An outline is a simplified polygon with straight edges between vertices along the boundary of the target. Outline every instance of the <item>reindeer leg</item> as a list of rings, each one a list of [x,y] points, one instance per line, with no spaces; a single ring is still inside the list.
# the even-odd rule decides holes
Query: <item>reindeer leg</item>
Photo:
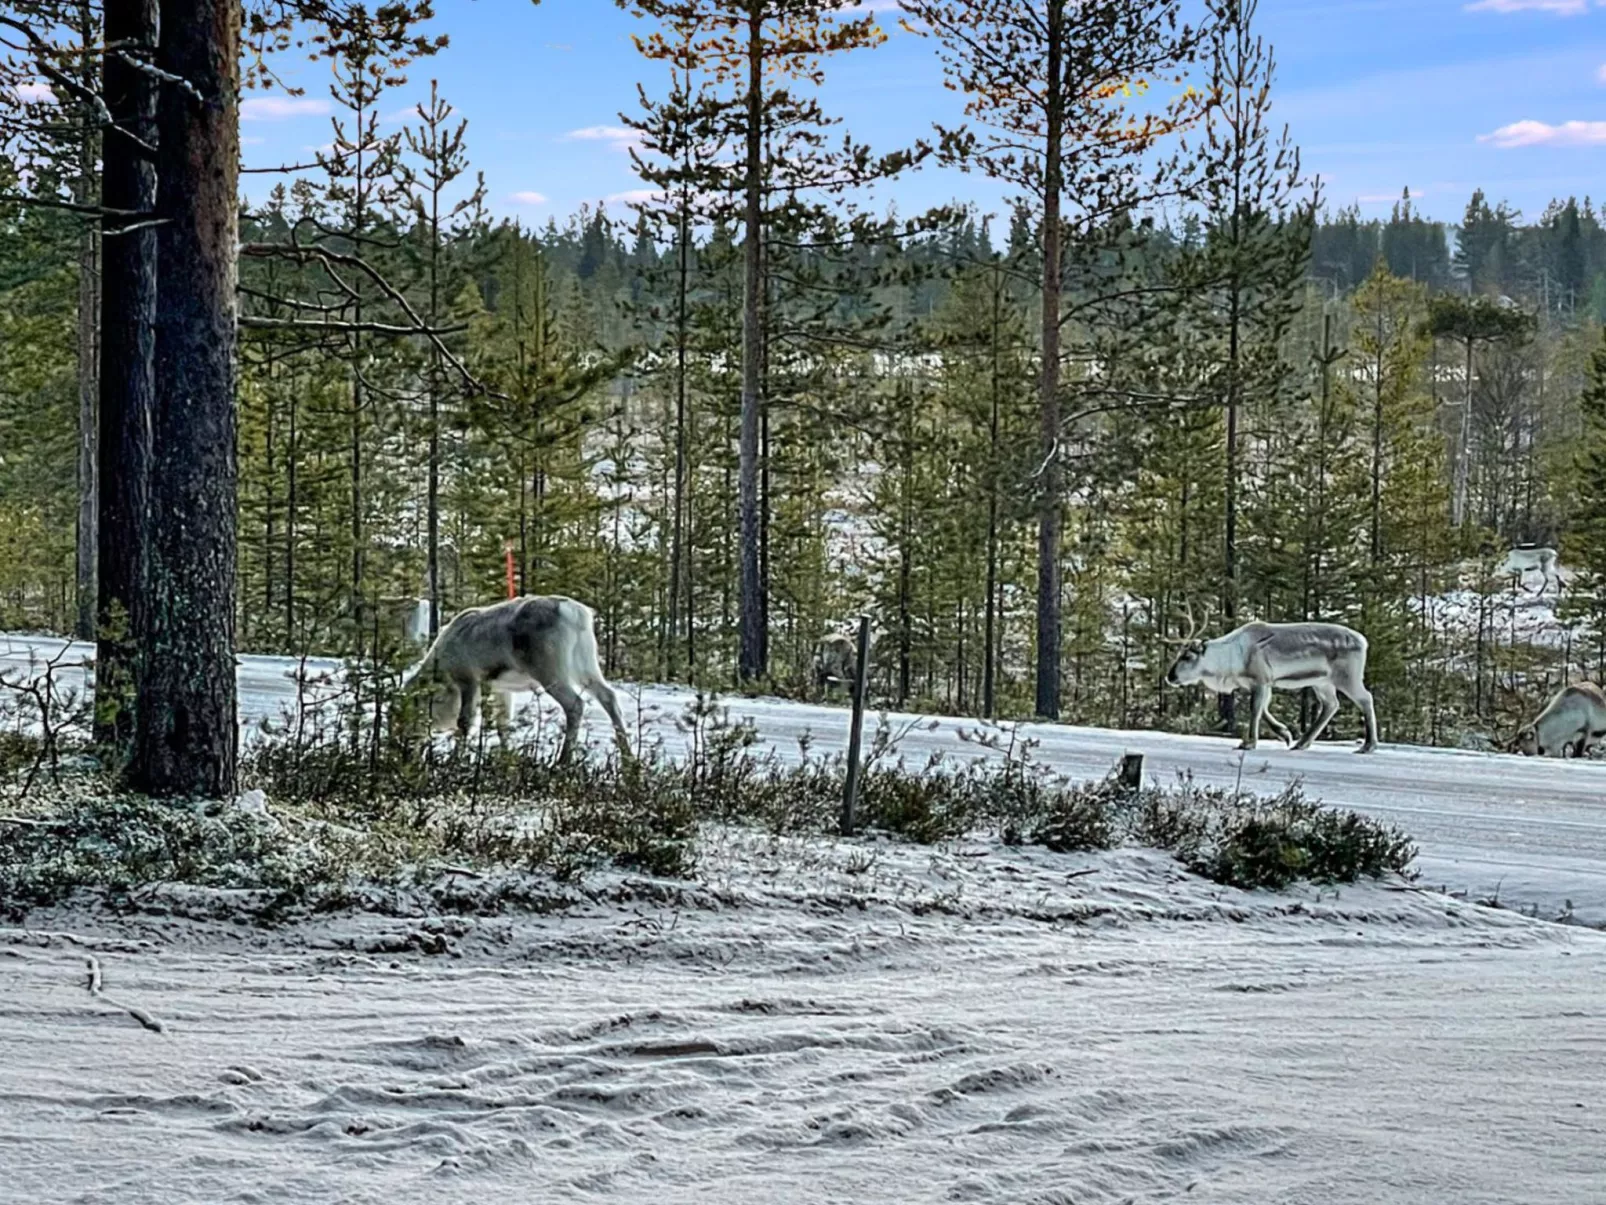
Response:
[[[616,694],[608,683],[599,676],[591,679],[586,685],[590,693],[601,703],[608,715],[613,727],[617,745],[622,757],[628,760],[634,758],[629,743],[628,734],[619,708]]]
[[[574,747],[578,739],[584,711],[583,699],[574,689],[565,683],[546,684],[546,692],[563,710],[565,717],[565,730],[557,761],[558,765],[566,765],[572,756]]]
[[[1270,684],[1256,684],[1252,691],[1252,710],[1248,733],[1238,747],[1244,750],[1251,750],[1257,747],[1261,722],[1268,710],[1271,692]]]
[[[1306,750],[1321,735],[1336,713],[1339,707],[1338,692],[1332,684],[1324,682],[1313,687],[1313,692],[1321,705],[1322,710],[1307,732],[1295,743],[1294,748],[1298,750]]]
[[[1346,697],[1357,704],[1362,712],[1365,725],[1365,735],[1362,745],[1356,752],[1367,753],[1375,751],[1378,743],[1378,728],[1373,697],[1367,688],[1359,681],[1346,682],[1341,688]]]
[[[460,741],[466,741],[477,714],[480,690],[478,681],[470,677],[458,679],[454,682],[458,692],[459,706],[456,727],[457,736]]]
[[[1293,733],[1270,712],[1269,703],[1263,715],[1264,722],[1271,728],[1272,732],[1288,746],[1293,746],[1295,739]]]
[[[512,736],[511,729],[515,711],[512,693],[497,690],[494,694],[494,710],[500,744],[505,752],[512,749]]]

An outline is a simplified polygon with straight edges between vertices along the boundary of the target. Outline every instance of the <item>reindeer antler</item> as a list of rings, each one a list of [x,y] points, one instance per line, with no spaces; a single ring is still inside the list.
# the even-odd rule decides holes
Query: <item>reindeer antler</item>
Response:
[[[1200,624],[1195,620],[1191,608],[1191,603],[1184,599],[1185,615],[1188,625],[1188,632],[1182,639],[1161,637],[1161,642],[1165,644],[1183,646],[1192,644],[1200,629]],[[1205,624],[1208,625],[1211,614],[1211,607],[1207,605],[1205,612]]]

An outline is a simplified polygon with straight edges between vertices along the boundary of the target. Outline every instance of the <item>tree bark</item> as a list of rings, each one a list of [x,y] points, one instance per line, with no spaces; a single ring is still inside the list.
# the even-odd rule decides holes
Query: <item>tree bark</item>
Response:
[[[1470,437],[1473,397],[1473,356],[1474,340],[1470,337],[1465,339],[1464,384],[1463,404],[1458,433],[1458,453],[1455,473],[1452,512],[1452,527],[1459,529],[1464,525],[1468,500],[1470,470]]]
[[[151,416],[154,394],[154,329],[157,295],[156,228],[146,225],[123,232],[127,217],[102,218],[97,459],[97,635],[94,738],[98,744],[126,748],[132,740],[134,666],[145,623],[145,547],[151,455]],[[154,78],[115,55],[105,58],[103,92],[116,126],[107,130],[102,151],[101,203],[114,212],[153,213],[156,207],[156,163],[140,145],[156,143],[156,87]],[[104,13],[104,39],[123,45],[134,58],[154,56],[158,26],[158,0],[107,0]]]
[[[761,406],[762,179],[763,63],[763,0],[749,0],[748,39],[748,77],[745,184],[744,286],[741,415],[739,449],[739,638],[738,671],[740,681],[751,682],[765,674],[765,614],[760,553],[759,455]]]
[[[97,229],[87,220],[81,226],[78,259],[78,286],[77,377],[79,406],[77,479],[78,499],[75,547],[76,606],[75,633],[80,640],[94,640],[96,631],[97,499],[98,308],[99,273]],[[81,107],[78,173],[75,190],[77,204],[87,206],[95,202],[95,168],[99,139],[99,126],[97,114],[86,105]],[[94,45],[98,30],[88,1],[78,0],[79,37],[86,48]],[[85,53],[81,80],[90,90],[99,87],[93,71],[94,58]]]
[[[1236,258],[1239,253],[1239,214],[1240,208],[1236,183],[1232,233],[1234,263],[1229,284],[1228,315],[1228,388],[1226,412],[1226,463],[1224,503],[1224,574],[1222,598],[1225,626],[1230,630],[1236,626],[1239,598],[1239,562],[1237,545],[1239,465],[1239,430],[1242,303],[1241,283]],[[1218,716],[1225,731],[1230,734],[1236,731],[1235,692],[1227,691],[1217,695]]]
[[[1062,141],[1065,112],[1063,71],[1065,0],[1049,0],[1047,15],[1047,86],[1044,190],[1041,365],[1040,384],[1040,439],[1043,457],[1039,512],[1037,626],[1036,715],[1053,720],[1059,716],[1061,607],[1059,561],[1062,525],[1062,476],[1059,456],[1060,408],[1058,395],[1060,366]]]
[[[155,465],[150,491],[149,623],[140,657],[132,786],[151,795],[226,798],[236,789],[237,731],[234,592],[236,573],[236,281],[239,69],[241,12],[239,0],[160,0],[161,40],[156,63],[172,81],[161,84],[158,107],[158,250],[160,304],[157,315],[152,443]]]
[[[689,262],[689,199],[682,193],[677,226],[676,311],[676,372],[674,477],[671,493],[673,510],[668,591],[668,637],[666,651],[666,672],[670,681],[676,680],[680,629],[680,614],[686,529],[688,449],[687,430],[687,381]],[[688,598],[686,627],[690,628],[690,603]]]
[[[996,705],[996,627],[998,577],[1000,468],[999,463],[1000,431],[1000,357],[1002,289],[1000,268],[996,260],[993,265],[991,294],[992,316],[990,346],[990,385],[987,521],[982,713],[985,718],[992,719]]]
[[[1375,570],[1382,562],[1382,522],[1383,422],[1384,317],[1382,299],[1380,295],[1375,332],[1374,389],[1373,424],[1370,475],[1370,509],[1369,564]]]

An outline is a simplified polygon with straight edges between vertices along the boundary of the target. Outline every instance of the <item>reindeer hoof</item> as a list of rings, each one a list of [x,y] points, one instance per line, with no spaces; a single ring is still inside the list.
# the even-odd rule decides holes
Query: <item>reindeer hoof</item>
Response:
[[[1364,754],[1372,753],[1376,751],[1377,747],[1376,743],[1364,743],[1357,749],[1357,753]]]
[[[1256,749],[1256,742],[1245,740],[1236,745],[1236,749],[1243,751],[1248,751]]]

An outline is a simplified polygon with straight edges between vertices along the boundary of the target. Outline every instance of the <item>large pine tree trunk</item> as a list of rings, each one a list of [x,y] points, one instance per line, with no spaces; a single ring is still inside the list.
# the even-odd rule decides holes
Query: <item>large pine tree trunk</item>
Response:
[[[145,612],[144,558],[151,451],[150,424],[154,393],[153,362],[157,288],[156,229],[138,217],[106,216],[102,221],[99,404],[97,440],[97,639],[94,737],[99,744],[126,747],[133,737],[133,685],[136,648],[143,635]],[[102,204],[112,211],[150,215],[156,208],[156,163],[140,144],[153,145],[156,139],[156,88],[154,78],[118,56],[106,56],[103,89],[116,126],[106,131],[102,154]],[[106,0],[103,36],[137,58],[154,54],[157,35],[158,0]]]
[[[746,111],[746,170],[741,417],[739,447],[739,640],[738,671],[741,681],[752,681],[765,675],[765,608],[760,551],[761,533],[759,478],[761,409],[762,177],[763,0],[750,0],[748,31],[748,91]]]
[[[1042,240],[1043,253],[1040,400],[1040,434],[1043,462],[1039,509],[1037,624],[1036,715],[1054,720],[1059,716],[1061,607],[1059,561],[1062,525],[1062,474],[1059,451],[1060,419],[1059,391],[1061,294],[1061,236],[1062,136],[1064,121],[1063,45],[1065,0],[1050,0],[1047,16],[1048,87],[1046,132],[1045,201]]]
[[[237,733],[234,594],[236,570],[236,275],[240,0],[161,0],[159,65],[175,83],[162,83],[158,108],[158,253],[160,300],[156,333],[156,395],[152,426],[154,472],[150,487],[149,623],[140,658],[134,759],[129,774],[134,788],[159,796],[228,797],[236,788]]]

